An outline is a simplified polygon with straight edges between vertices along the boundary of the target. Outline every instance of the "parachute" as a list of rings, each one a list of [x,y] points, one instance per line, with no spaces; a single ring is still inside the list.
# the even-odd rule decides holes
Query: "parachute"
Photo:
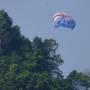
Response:
[[[69,28],[73,30],[74,29],[76,24],[74,19],[69,15],[67,13],[61,12],[59,13],[55,13],[53,16],[53,23],[55,28],[57,28],[61,26],[64,27]]]

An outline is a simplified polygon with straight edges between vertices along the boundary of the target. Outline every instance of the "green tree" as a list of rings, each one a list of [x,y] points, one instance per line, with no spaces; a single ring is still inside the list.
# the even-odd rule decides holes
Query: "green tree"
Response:
[[[75,70],[73,70],[67,77],[65,80],[66,85],[65,83],[66,86],[64,90],[89,90],[90,84],[90,77],[80,72],[78,72]]]
[[[63,76],[61,70],[59,70],[59,66],[63,63],[63,59],[62,61],[61,57],[56,51],[58,47],[58,45],[55,40],[51,39],[47,39],[43,40],[41,38],[37,37],[33,38],[35,39],[31,41],[23,36],[20,32],[20,28],[16,25],[14,26],[11,19],[8,15],[3,9],[1,12],[0,10],[0,90],[52,90],[52,86],[53,88],[57,88],[56,86],[54,87],[53,84],[54,83],[59,79],[60,81]],[[57,80],[55,79],[58,78]]]
[[[0,10],[0,55],[2,53],[6,54],[9,53],[14,50],[14,51],[19,49],[19,39],[20,35],[19,28],[17,25],[15,26],[12,25],[12,21],[10,17],[8,15],[3,9],[1,12]]]
[[[51,39],[47,39],[41,40],[43,39],[39,37],[35,37],[31,42],[28,38],[26,38],[20,33],[20,29],[17,25],[13,25],[11,18],[8,15],[4,10],[1,10],[0,13],[0,90],[79,90],[83,87],[86,90],[90,87],[90,77],[82,73],[76,72],[78,71],[73,71],[65,78],[63,78],[63,76],[62,72],[59,67],[62,65],[63,61],[60,55],[60,54],[57,53],[58,45],[58,44],[55,40]]]

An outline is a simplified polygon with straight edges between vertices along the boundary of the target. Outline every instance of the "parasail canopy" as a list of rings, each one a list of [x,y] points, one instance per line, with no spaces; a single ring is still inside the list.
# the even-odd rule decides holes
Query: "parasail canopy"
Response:
[[[55,13],[53,16],[53,21],[54,27],[56,27],[57,28],[62,26],[63,27],[69,28],[73,30],[74,29],[76,24],[74,19],[72,18],[73,17],[64,12],[58,12],[60,13]]]

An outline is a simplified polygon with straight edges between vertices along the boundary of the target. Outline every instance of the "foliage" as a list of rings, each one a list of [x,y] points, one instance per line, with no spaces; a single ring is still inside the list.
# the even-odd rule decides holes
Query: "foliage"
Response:
[[[58,45],[58,44],[55,40],[51,39],[47,39],[43,40],[39,37],[35,37],[31,42],[28,38],[25,38],[20,32],[20,28],[16,25],[14,26],[11,19],[8,15],[4,10],[1,10],[0,13],[0,90],[74,90],[73,88],[71,89],[70,89],[72,85],[72,82],[76,82],[79,80],[81,85],[88,86],[90,85],[87,83],[89,79],[89,77],[85,76],[83,74],[76,72],[72,72],[65,80],[63,77],[62,72],[59,68],[61,64],[62,66],[63,61],[60,55],[60,54],[57,53]]]
[[[65,84],[64,90],[89,90],[90,86],[90,77],[80,72],[78,72],[75,70],[73,70],[67,77],[64,82]]]

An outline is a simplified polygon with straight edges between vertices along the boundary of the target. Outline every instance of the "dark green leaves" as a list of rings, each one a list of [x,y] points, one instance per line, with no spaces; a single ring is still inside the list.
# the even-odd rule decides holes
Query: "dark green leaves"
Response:
[[[62,73],[62,72],[60,69],[60,67],[63,63],[63,61],[61,57],[57,52],[58,47],[58,43],[54,40],[53,39],[49,39],[41,40],[43,39],[39,37],[35,37],[31,42],[28,38],[26,38],[20,34],[20,29],[17,25],[13,25],[12,22],[11,18],[8,15],[3,9],[1,12],[0,10],[0,90],[79,90],[81,89],[76,89],[77,85],[80,88],[82,86],[86,88],[88,88],[90,85],[90,77],[87,76],[81,73],[79,73],[76,71],[71,72],[68,76],[68,77],[64,79]]]

